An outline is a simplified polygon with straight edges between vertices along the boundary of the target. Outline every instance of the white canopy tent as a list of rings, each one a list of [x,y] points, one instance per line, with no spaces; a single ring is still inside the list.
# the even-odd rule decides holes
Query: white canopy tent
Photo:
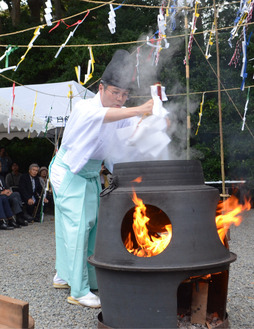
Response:
[[[10,133],[8,133],[8,119],[10,115],[10,110],[13,97],[13,87],[0,88],[0,139],[5,137],[6,138],[11,139],[15,137],[23,138],[28,136],[29,130],[32,138],[40,134],[53,128],[64,127],[67,121],[71,111],[76,102],[84,98],[89,98],[94,96],[94,93],[93,93],[75,81],[20,86],[16,86],[14,90],[15,97],[14,102],[14,106],[12,118],[10,126]]]
[[[35,137],[39,135],[43,131],[45,126],[45,122],[41,119],[37,117],[33,118],[32,115],[16,106],[15,107],[11,120],[9,132],[8,131],[10,111],[11,107],[10,103],[7,103],[6,100],[0,97],[0,139],[4,138],[11,139],[14,137],[22,138],[30,136],[31,137]],[[54,127],[50,124],[48,128],[51,129]],[[31,127],[32,119],[34,124]]]

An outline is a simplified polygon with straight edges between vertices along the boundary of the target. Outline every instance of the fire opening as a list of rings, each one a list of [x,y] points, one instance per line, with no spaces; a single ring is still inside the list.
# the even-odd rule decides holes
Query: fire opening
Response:
[[[225,328],[227,323],[227,316],[226,309],[228,285],[229,273],[228,269],[221,272],[212,273],[203,276],[191,277],[180,284],[177,293],[177,311],[178,325],[181,329],[193,325],[198,325],[199,328],[202,325],[209,328]]]
[[[159,254],[166,249],[172,238],[172,225],[167,215],[162,210],[155,206],[151,205],[144,205],[141,199],[138,198],[134,192],[133,200],[136,206],[127,212],[123,219],[121,230],[122,241],[129,252],[139,257],[151,257]]]

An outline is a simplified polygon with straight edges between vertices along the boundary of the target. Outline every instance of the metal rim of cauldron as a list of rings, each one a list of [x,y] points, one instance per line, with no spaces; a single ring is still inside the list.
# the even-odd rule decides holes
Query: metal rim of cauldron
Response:
[[[135,265],[135,267],[120,265],[122,266],[110,264],[96,261],[93,256],[88,257],[88,262],[92,265],[96,267],[119,271],[131,271],[152,272],[157,272],[157,271],[161,272],[166,271],[164,272],[181,271],[197,270],[202,269],[210,269],[230,264],[236,260],[237,256],[234,252],[230,252],[230,257],[225,260],[219,262],[217,261],[212,263],[195,265],[187,267],[186,266],[180,267],[173,267],[169,265],[168,267],[162,266],[164,267],[140,267]]]
[[[213,326],[214,329],[229,329],[230,327],[229,322],[228,313],[226,313],[226,316],[223,322],[216,326]],[[101,311],[98,315],[98,329],[115,329],[113,328],[108,326],[103,323],[103,315]]]

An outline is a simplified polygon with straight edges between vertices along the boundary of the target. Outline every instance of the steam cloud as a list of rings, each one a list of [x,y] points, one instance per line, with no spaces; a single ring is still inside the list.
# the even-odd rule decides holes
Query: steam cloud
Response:
[[[151,95],[150,86],[158,82],[162,71],[163,73],[165,82],[165,75],[168,75],[169,82],[171,73],[167,66],[173,57],[178,56],[180,61],[183,63],[184,55],[182,51],[184,40],[180,38],[170,39],[170,45],[168,49],[161,50],[158,65],[156,66],[151,64],[154,51],[155,48],[146,45],[140,46],[139,69],[139,73],[140,89],[136,85],[133,95],[138,96],[142,95],[146,97],[142,98],[136,98],[136,103],[140,104],[149,99]],[[186,96],[179,97],[172,97],[168,101],[163,103],[164,108],[169,112],[170,126],[167,132],[171,140],[170,144],[168,146],[168,152],[165,152],[164,156],[158,159],[146,157],[143,160],[186,160],[187,156],[186,148],[187,142],[187,128],[186,117],[187,113],[186,104]],[[170,90],[166,90],[166,93],[171,95],[175,94],[186,93],[186,86],[179,83],[175,83]],[[196,110],[199,104],[200,100],[195,101],[190,101],[190,114],[193,114]],[[191,148],[189,152],[190,154],[190,158],[199,158],[203,155],[198,151]],[[123,156],[125,162],[129,160],[129,155]],[[139,40],[145,40],[147,35],[142,35]],[[132,52],[135,57],[136,55],[136,48]]]

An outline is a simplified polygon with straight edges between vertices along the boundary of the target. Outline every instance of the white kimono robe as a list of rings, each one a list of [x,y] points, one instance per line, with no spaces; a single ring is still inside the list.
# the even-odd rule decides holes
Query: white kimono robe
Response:
[[[71,286],[71,296],[78,298],[84,296],[92,289],[96,289],[97,285],[95,271],[91,265],[87,263],[87,257],[93,254],[99,205],[99,194],[101,187],[99,173],[101,169],[101,163],[108,155],[116,137],[116,129],[130,124],[131,120],[127,119],[111,123],[103,123],[104,116],[108,108],[104,108],[101,103],[99,93],[93,98],[79,101],[73,110],[66,126],[61,146],[56,156],[52,161],[50,167],[50,178],[54,189],[55,207],[55,227],[56,249],[56,269],[59,277],[66,281]]]

